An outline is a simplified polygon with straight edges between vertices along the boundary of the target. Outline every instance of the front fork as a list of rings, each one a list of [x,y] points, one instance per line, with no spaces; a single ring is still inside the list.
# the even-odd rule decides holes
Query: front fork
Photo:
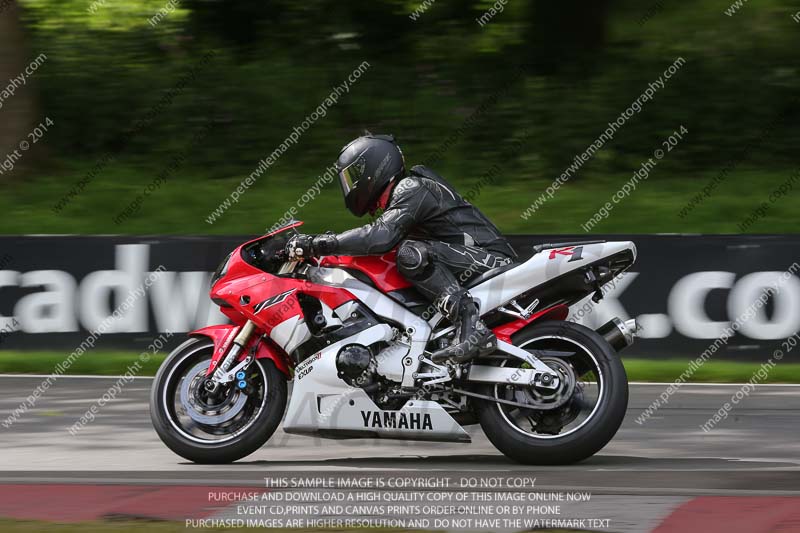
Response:
[[[237,374],[247,368],[252,362],[254,358],[252,354],[245,358],[242,362],[233,367],[241,352],[248,343],[256,327],[254,322],[248,320],[243,326],[233,341],[228,353],[225,355],[220,364],[205,384],[206,391],[214,392],[219,388],[220,384],[228,383],[237,378]]]

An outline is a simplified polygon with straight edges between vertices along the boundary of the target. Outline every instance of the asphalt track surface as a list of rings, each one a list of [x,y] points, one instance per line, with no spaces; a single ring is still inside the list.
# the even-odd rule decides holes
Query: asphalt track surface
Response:
[[[757,521],[752,509],[800,508],[800,386],[761,385],[735,406],[729,417],[707,433],[700,427],[740,389],[741,385],[685,385],[645,423],[637,424],[636,417],[668,387],[664,384],[632,384],[627,421],[612,442],[596,456],[580,464],[563,467],[522,466],[511,462],[494,449],[477,426],[469,428],[472,444],[431,443],[379,440],[326,440],[285,434],[280,429],[262,449],[236,464],[220,466],[194,465],[175,455],[162,444],[151,427],[148,410],[150,379],[140,378],[125,387],[118,397],[100,409],[97,418],[74,436],[67,431],[114,382],[114,378],[62,377],[31,409],[9,428],[0,427],[0,485],[5,487],[1,500],[12,494],[19,498],[16,508],[0,507],[0,515],[25,517],[25,487],[88,487],[117,487],[146,486],[155,491],[159,487],[248,487],[264,489],[266,477],[299,476],[449,478],[455,488],[461,479],[535,479],[535,491],[588,491],[593,497],[579,509],[580,515],[610,519],[610,526],[585,527],[602,531],[686,531],[685,524],[708,516],[710,507],[734,521],[735,510]],[[1,376],[0,421],[6,417],[42,381],[41,377]],[[800,514],[787,510],[781,517],[746,525],[742,531],[772,531],[779,523],[782,531],[800,531]],[[228,516],[231,506],[215,509],[213,516]],[[666,517],[681,515],[671,530]],[[190,515],[177,511],[165,517],[175,519]]]

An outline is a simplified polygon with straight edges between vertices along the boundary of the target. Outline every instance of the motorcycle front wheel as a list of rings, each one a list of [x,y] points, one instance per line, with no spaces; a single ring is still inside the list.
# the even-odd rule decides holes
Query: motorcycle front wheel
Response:
[[[551,465],[575,463],[595,454],[612,439],[623,422],[628,402],[628,384],[626,372],[616,352],[600,334],[581,325],[563,321],[550,321],[522,331],[512,338],[514,344],[532,353],[555,370],[560,376],[558,390],[551,390],[528,385],[486,385],[480,390],[482,394],[517,404],[530,404],[531,408],[485,400],[477,401],[477,413],[482,429],[494,446],[509,458],[524,464]],[[527,368],[526,363],[516,359],[507,359],[497,364]]]
[[[181,345],[169,355],[160,368],[152,385],[150,401],[150,412],[153,425],[161,440],[174,452],[184,458],[197,463],[211,464],[228,463],[238,460],[256,451],[271,437],[281,420],[286,405],[287,385],[285,376],[277,370],[272,362],[256,359],[247,370],[244,380],[247,385],[244,389],[237,386],[237,382],[222,385],[212,394],[205,389],[206,373],[214,351],[214,344],[207,338],[193,338]]]

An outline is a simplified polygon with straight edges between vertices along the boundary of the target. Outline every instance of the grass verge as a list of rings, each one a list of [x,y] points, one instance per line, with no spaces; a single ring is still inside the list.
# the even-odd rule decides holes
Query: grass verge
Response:
[[[695,371],[686,381],[698,383],[741,383],[748,382],[762,367],[762,362],[709,361]],[[624,359],[623,360],[630,381],[655,382],[672,382],[679,378],[681,374],[689,369],[689,360],[670,359],[664,360]],[[756,383],[800,383],[800,363],[780,363],[769,371],[765,379]]]
[[[145,198],[139,209],[132,217],[118,225],[112,220],[135,200],[160,169],[149,170],[134,162],[116,162],[54,217],[52,208],[72,186],[90,172],[96,161],[70,161],[56,174],[43,173],[32,179],[0,184],[0,211],[5,215],[0,234],[99,234],[116,233],[137,235],[170,234],[204,235],[208,234],[259,235],[284,216],[287,209],[294,206],[313,183],[313,178],[277,175],[258,183],[211,224],[206,220],[239,184],[243,176],[239,173],[219,176],[211,169],[184,169],[154,194]],[[612,211],[612,215],[597,224],[590,233],[741,233],[739,225],[793,173],[794,169],[765,170],[758,168],[733,170],[711,198],[681,219],[679,212],[719,172],[711,171],[685,177],[662,170]],[[543,233],[548,234],[581,233],[583,225],[617,192],[630,176],[597,174],[568,182],[535,213],[523,218],[523,214],[552,182],[553,176],[521,177],[486,186],[476,179],[463,178],[453,168],[436,168],[465,195],[473,191],[472,200],[503,232],[511,234]],[[349,215],[344,206],[338,184],[325,184],[316,198],[298,210],[296,218],[306,221],[305,232],[342,231],[368,222]],[[793,233],[797,231],[797,205],[785,195],[776,201],[747,229],[748,233]],[[321,167],[310,171],[311,176],[325,169]],[[191,201],[187,201],[187,191],[191,191]]]
[[[85,355],[75,360],[73,364],[64,372],[68,375],[122,375],[138,360],[143,369],[137,375],[146,376],[153,376],[165,358],[164,354],[152,355],[148,362],[139,361],[139,353],[120,351],[97,351]],[[67,354],[55,351],[0,351],[0,373],[11,374],[49,374],[53,372],[56,366],[64,361]]]
[[[69,375],[120,375],[125,373],[134,362],[138,360],[139,354],[132,352],[94,352],[79,359],[65,372]],[[60,352],[36,352],[0,351],[0,373],[13,374],[50,374],[58,363],[64,361],[64,354]],[[670,382],[675,380],[688,368],[689,360],[676,359],[652,360],[637,358],[623,358],[630,381],[654,382]],[[740,383],[748,381],[762,367],[760,362],[709,361],[692,374],[686,381],[690,382],[731,383]],[[800,363],[780,363],[769,372],[763,383],[800,383]],[[153,377],[166,355],[155,355],[146,363],[142,364],[143,370],[137,375]]]

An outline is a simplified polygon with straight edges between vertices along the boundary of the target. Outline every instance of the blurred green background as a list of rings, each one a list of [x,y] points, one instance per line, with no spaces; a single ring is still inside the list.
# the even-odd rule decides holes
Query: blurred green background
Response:
[[[316,180],[347,142],[365,129],[396,134],[410,163],[427,162],[466,193],[507,233],[575,233],[673,132],[683,126],[689,131],[636,191],[592,232],[739,232],[739,224],[782,183],[797,172],[800,25],[791,17],[799,8],[780,0],[749,1],[729,17],[730,0],[644,1],[511,0],[483,27],[477,21],[495,2],[470,0],[274,1],[246,0],[23,0],[0,4],[0,90],[40,53],[48,57],[22,88],[0,107],[0,162],[47,117],[55,123],[9,172],[0,175],[2,233],[255,234],[276,222]],[[687,63],[536,214],[525,219],[521,213],[679,56]],[[205,218],[364,60],[371,65],[358,81],[212,225]],[[341,230],[361,222],[345,211],[337,184],[329,183],[318,198],[298,211],[310,231]],[[795,232],[799,211],[793,192],[773,203],[746,231],[754,233]],[[726,167],[733,167],[711,196],[683,218],[677,215],[684,205]],[[165,182],[143,200],[135,213],[117,225],[112,221],[159,175],[171,168]],[[84,179],[83,189],[58,210],[52,208]],[[169,6],[156,25],[148,21]]]

